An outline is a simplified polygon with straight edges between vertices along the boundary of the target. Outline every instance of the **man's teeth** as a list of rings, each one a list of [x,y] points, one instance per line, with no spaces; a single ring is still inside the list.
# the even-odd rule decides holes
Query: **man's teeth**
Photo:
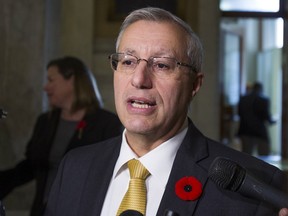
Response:
[[[146,104],[142,102],[138,101],[134,101],[133,103],[132,101],[132,107],[146,109],[144,108],[148,108],[151,106],[148,104]]]

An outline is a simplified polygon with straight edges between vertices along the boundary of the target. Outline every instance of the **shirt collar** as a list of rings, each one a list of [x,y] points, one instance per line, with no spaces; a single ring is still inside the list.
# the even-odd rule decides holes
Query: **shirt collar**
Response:
[[[122,134],[122,141],[121,145],[120,154],[116,163],[113,175],[113,179],[119,174],[124,171],[127,167],[127,162],[131,159],[135,158],[139,160],[143,164],[153,177],[154,177],[161,182],[167,182],[170,174],[175,157],[178,150],[187,132],[188,128],[186,122],[186,127],[173,137],[163,143],[157,147],[140,158],[134,153],[128,144],[125,136],[126,128]]]

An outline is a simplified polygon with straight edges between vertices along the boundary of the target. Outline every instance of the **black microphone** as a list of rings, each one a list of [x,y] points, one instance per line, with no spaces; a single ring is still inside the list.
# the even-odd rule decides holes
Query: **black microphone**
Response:
[[[143,214],[135,210],[127,210],[123,212],[118,216],[145,216]]]
[[[179,214],[170,210],[166,209],[164,213],[164,216],[181,216]]]
[[[135,210],[127,210],[123,212],[118,216],[143,216],[143,214]],[[164,215],[165,216],[180,216],[180,215],[170,210],[165,210]]]
[[[225,158],[217,157],[212,163],[209,169],[209,178],[213,181],[220,187],[227,190],[238,192],[243,195],[252,198],[269,203],[276,207],[280,209],[288,206],[288,195],[283,192],[264,183],[257,179],[251,175],[243,168],[235,162],[230,160],[231,159]]]
[[[8,113],[2,109],[0,109],[0,119],[2,119],[6,118]]]

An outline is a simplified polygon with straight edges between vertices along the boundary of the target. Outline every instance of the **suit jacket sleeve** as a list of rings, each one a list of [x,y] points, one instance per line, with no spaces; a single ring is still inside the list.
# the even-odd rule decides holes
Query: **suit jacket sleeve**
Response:
[[[44,136],[48,134],[42,134],[46,126],[47,128],[47,114],[41,114],[38,118],[34,127],[32,135],[27,145],[25,159],[19,162],[12,168],[5,170],[0,171],[0,199],[2,199],[10,193],[14,188],[22,185],[34,179],[34,168],[35,160],[33,155],[41,155],[39,149],[35,149],[35,146],[39,146],[39,138],[43,137],[47,140]],[[40,148],[43,153],[43,143],[41,142]],[[42,155],[38,157],[42,157]]]

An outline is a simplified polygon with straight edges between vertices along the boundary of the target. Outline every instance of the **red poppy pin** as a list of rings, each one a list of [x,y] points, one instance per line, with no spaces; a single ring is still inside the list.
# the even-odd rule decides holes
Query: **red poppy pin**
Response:
[[[201,196],[202,192],[202,185],[200,181],[194,177],[193,176],[189,176],[181,178],[179,181],[178,180],[175,186],[175,192],[178,197],[183,200],[188,201],[193,201],[197,199]]]
[[[78,135],[78,139],[81,139],[82,137],[83,131],[87,124],[86,121],[82,120],[77,124]]]

